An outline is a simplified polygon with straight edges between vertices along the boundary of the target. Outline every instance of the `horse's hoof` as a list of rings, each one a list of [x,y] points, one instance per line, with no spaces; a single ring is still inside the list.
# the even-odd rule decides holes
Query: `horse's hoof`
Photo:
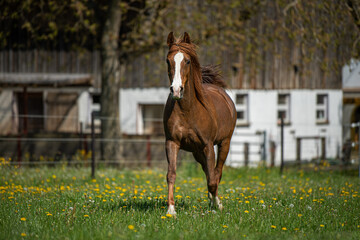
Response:
[[[176,216],[175,206],[173,205],[169,205],[168,209],[167,214],[169,214],[173,216]]]
[[[223,209],[223,205],[221,203],[218,205],[218,208],[221,212]]]
[[[216,205],[219,210],[222,211],[223,210],[223,206],[221,202],[220,201],[219,197],[217,195],[214,200],[214,205]]]

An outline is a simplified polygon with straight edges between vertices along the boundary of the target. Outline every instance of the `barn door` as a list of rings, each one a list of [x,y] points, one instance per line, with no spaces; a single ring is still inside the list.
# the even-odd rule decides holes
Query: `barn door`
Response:
[[[25,91],[23,92],[19,92],[16,94],[17,98],[17,102],[19,115],[19,132],[22,133],[32,132],[36,132],[44,130],[44,119],[43,117],[44,113],[43,92],[29,92]]]

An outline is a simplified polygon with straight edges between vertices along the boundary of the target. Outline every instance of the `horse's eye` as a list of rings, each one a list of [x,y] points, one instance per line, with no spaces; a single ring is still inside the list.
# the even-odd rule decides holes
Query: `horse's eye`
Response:
[[[187,59],[186,64],[190,64],[190,60],[188,60]]]

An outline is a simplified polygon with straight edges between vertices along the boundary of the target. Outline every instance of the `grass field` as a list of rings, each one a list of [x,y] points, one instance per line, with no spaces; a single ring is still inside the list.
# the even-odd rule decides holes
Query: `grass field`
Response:
[[[176,196],[177,217],[166,216],[166,205],[167,187],[165,179],[166,174],[165,170],[120,170],[112,168],[98,169],[96,180],[90,179],[90,168],[17,168],[1,165],[0,170],[0,239],[220,239],[360,239],[360,183],[356,173],[345,173],[313,170],[309,171],[285,170],[284,175],[280,176],[277,169],[267,169],[263,168],[251,169],[243,168],[237,169],[225,168],[221,185],[219,191],[224,207],[222,212],[210,208],[207,195],[205,178],[199,166],[192,164],[179,167],[177,175]]]

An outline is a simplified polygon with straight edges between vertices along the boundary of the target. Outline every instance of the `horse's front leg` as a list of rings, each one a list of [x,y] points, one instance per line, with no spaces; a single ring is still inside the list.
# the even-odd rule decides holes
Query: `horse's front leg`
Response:
[[[176,215],[175,207],[174,194],[174,188],[176,177],[176,165],[177,157],[179,150],[179,145],[172,141],[168,140],[166,142],[166,152],[168,164],[167,182],[168,184],[168,209],[167,214]]]

